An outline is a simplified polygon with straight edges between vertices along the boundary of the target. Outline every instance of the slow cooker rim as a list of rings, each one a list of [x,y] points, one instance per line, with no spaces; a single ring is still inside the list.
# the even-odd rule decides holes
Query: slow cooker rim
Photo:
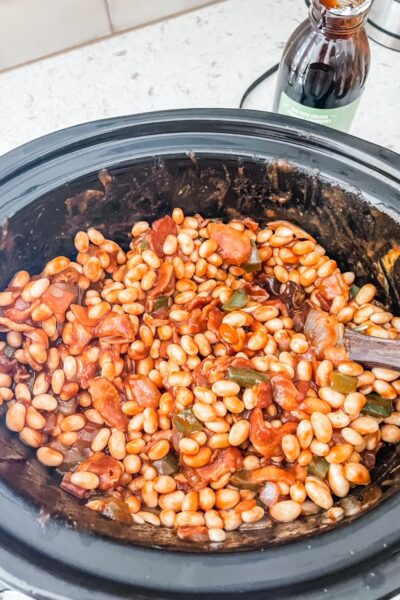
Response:
[[[44,161],[49,160],[60,154],[64,154],[89,146],[98,144],[104,139],[108,140],[131,133],[135,136],[146,136],[166,132],[165,125],[169,128],[169,133],[175,129],[179,131],[183,124],[191,125],[189,131],[193,132],[207,124],[217,128],[222,123],[237,133],[245,134],[252,127],[252,134],[263,135],[268,132],[279,134],[290,133],[303,142],[341,154],[363,165],[381,175],[400,183],[400,154],[371,142],[324,126],[294,118],[256,110],[219,108],[215,109],[203,108],[156,111],[101,119],[75,125],[52,132],[30,141],[0,156],[0,185],[11,177],[17,176],[21,170],[27,170]]]
[[[397,552],[400,535],[392,526],[399,520],[400,508],[396,495],[351,523],[319,535],[265,550],[215,554],[199,554],[135,546],[82,530],[74,529],[71,525],[59,520],[44,521],[36,508],[11,492],[1,484],[1,497],[2,525],[0,531],[0,558],[9,551],[21,561],[27,560],[34,572],[42,572],[47,559],[77,580],[87,577],[115,584],[123,589],[129,587],[144,593],[174,594],[178,588],[182,594],[234,594],[239,589],[248,592],[274,591],[284,589],[293,590],[306,589],[312,580],[330,581],[340,572],[342,584],[356,580],[361,572],[371,569],[375,573],[385,570],[385,561]],[[19,573],[11,569],[1,575],[1,579],[14,584]],[[332,548],[336,558],[340,554],[342,560],[329,566],[330,552]],[[279,574],[273,581],[260,578],[260,574]],[[355,539],[364,545],[361,552],[352,544]],[[6,563],[12,565],[13,561],[2,559],[0,563],[3,568]],[[124,562],[123,574],[114,570]],[[296,564],[296,576],[287,576]],[[22,535],[14,535],[20,527]],[[400,586],[398,578],[395,586]]]

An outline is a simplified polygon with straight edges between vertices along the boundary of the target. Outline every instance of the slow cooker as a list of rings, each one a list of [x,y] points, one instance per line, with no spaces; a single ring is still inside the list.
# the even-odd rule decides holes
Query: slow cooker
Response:
[[[360,282],[373,281],[380,291],[380,300],[400,315],[400,270],[398,262],[400,233],[400,156],[370,143],[309,123],[261,112],[207,109],[163,112],[109,119],[76,126],[29,143],[0,158],[0,283],[4,287],[18,268],[38,273],[44,262],[54,255],[73,255],[73,237],[78,230],[93,225],[117,241],[122,241],[135,219],[154,220],[179,205],[189,214],[199,211],[205,216],[228,218],[252,215],[257,221],[280,218],[294,221],[312,233],[343,268],[354,270]],[[289,524],[263,523],[230,533],[223,544],[195,544],[179,540],[172,531],[147,525],[121,526],[87,509],[60,488],[57,476],[38,463],[33,453],[3,426],[0,430],[0,581],[37,599],[106,600],[128,598],[224,598],[228,597],[275,598],[362,598],[366,600],[390,597],[400,586],[400,550],[399,455],[394,446],[381,450],[370,487],[354,489],[350,497],[340,500],[346,516],[340,523],[333,523],[321,512]],[[112,176],[112,185],[104,189],[97,175],[105,168]]]

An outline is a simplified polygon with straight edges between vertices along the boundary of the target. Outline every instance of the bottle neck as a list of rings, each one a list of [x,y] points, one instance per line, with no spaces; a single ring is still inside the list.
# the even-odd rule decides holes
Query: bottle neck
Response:
[[[332,0],[313,0],[310,6],[309,12],[311,23],[314,29],[320,31],[327,37],[350,37],[363,27],[367,15],[371,4],[371,0],[355,0],[351,3]]]

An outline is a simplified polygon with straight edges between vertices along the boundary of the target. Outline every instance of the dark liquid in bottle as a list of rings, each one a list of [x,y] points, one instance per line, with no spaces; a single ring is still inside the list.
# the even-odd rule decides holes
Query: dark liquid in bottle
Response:
[[[308,111],[305,107],[318,110],[342,108],[352,104],[350,111],[354,114],[357,101],[363,92],[370,64],[370,53],[368,39],[363,26],[368,7],[364,10],[360,6],[353,11],[347,9],[348,14],[326,8],[317,0],[310,6],[310,18],[299,26],[292,35],[287,44],[281,61],[274,104],[275,111],[335,126],[335,124],[324,122],[323,115],[315,111],[316,119],[312,118],[312,111]],[[351,118],[342,111],[343,119],[351,122]],[[336,0],[323,0],[330,5]],[[304,107],[296,110],[295,103]],[[340,130],[349,128],[337,126]]]

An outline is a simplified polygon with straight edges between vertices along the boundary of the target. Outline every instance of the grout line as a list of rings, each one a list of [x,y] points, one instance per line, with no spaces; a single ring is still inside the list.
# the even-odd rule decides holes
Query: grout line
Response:
[[[112,31],[117,35],[121,34],[138,29],[142,29],[142,28],[163,22],[167,20],[182,16],[193,12],[198,11],[215,4],[221,4],[228,0],[210,0],[205,4],[201,5],[179,11],[166,16],[157,18],[153,20],[134,26],[129,26],[124,29],[120,29],[116,30],[112,25]],[[106,0],[106,1],[108,5],[108,0]]]
[[[115,38],[121,35],[150,26],[158,24],[162,22],[192,13],[213,5],[221,4],[229,0],[210,0],[205,4],[185,10],[138,25],[115,31],[111,24],[111,33],[81,43],[37,58],[32,59],[23,63],[19,64],[0,70],[0,76],[7,73],[32,65],[39,62],[65,54],[70,53],[76,50],[93,45],[106,40]],[[105,1],[108,8],[107,0]]]
[[[114,30],[111,17],[110,7],[108,1],[109,0],[103,0],[103,1],[105,8],[105,9],[109,23],[110,31],[111,32],[110,34],[111,36],[114,32]]]

